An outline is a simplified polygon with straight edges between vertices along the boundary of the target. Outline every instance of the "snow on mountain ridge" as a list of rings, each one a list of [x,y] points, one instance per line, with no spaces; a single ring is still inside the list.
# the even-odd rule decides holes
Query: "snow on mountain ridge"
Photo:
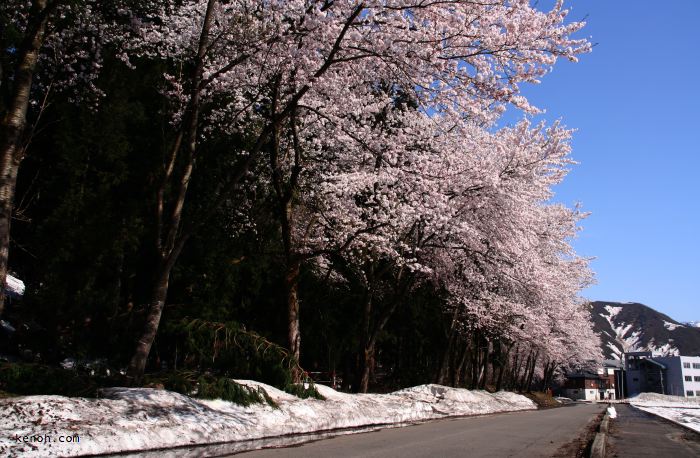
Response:
[[[677,324],[669,322],[665,320],[664,321],[664,327],[669,330],[672,331],[680,327],[685,327],[681,324]]]
[[[689,328],[654,310],[642,304],[634,303],[625,303],[593,302],[594,314],[593,319],[596,329],[599,333],[602,340],[601,344],[605,354],[614,359],[620,359],[623,353],[637,351],[650,351],[657,355],[664,356],[672,356],[682,354],[677,343],[670,336],[676,336],[681,332],[680,340],[686,342],[685,335]],[[693,354],[697,352],[694,344],[684,354]]]

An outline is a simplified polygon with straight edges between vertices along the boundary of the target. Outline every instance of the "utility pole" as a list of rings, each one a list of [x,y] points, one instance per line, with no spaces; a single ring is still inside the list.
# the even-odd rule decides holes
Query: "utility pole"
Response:
[[[625,357],[625,352],[623,351],[621,355],[621,371],[620,386],[621,384],[620,395],[621,399],[624,399],[625,397],[624,387],[625,375],[626,362]]]

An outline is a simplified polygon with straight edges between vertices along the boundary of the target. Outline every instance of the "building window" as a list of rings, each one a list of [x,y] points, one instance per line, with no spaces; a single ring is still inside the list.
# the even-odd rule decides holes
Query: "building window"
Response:
[[[684,368],[690,368],[691,366],[689,362],[684,362],[683,365]]]
[[[694,381],[696,382],[700,382],[700,376],[694,376]]]
[[[693,363],[693,368],[696,369],[700,369],[700,363]]]
[[[694,391],[690,390],[689,390],[685,392],[688,397],[693,397],[694,395]]]
[[[692,382],[692,376],[685,376],[684,378],[686,382]]]

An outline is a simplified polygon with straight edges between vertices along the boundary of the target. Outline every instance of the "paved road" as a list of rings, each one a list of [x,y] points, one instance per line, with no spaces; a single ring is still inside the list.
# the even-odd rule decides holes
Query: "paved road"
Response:
[[[403,428],[387,429],[370,433],[347,435],[294,447],[281,449],[267,449],[235,455],[237,457],[301,457],[305,458],[324,457],[379,457],[386,458],[437,457],[553,457],[561,447],[572,442],[584,434],[590,421],[604,409],[605,405],[576,404],[565,407],[535,411],[517,412],[431,422]]]
[[[607,457],[669,457],[675,458],[700,457],[700,434],[694,433],[672,423],[624,404],[615,405],[619,417],[611,421],[607,446]]]

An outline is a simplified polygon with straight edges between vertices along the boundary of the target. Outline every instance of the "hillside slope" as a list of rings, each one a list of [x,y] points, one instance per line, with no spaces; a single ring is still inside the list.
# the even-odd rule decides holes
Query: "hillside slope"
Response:
[[[700,328],[681,323],[645,305],[637,303],[625,303],[601,301],[591,302],[592,308],[592,319],[594,323],[594,329],[600,334],[603,351],[607,358],[614,359],[619,359],[622,352],[637,351],[651,351],[664,355],[700,355]]]

